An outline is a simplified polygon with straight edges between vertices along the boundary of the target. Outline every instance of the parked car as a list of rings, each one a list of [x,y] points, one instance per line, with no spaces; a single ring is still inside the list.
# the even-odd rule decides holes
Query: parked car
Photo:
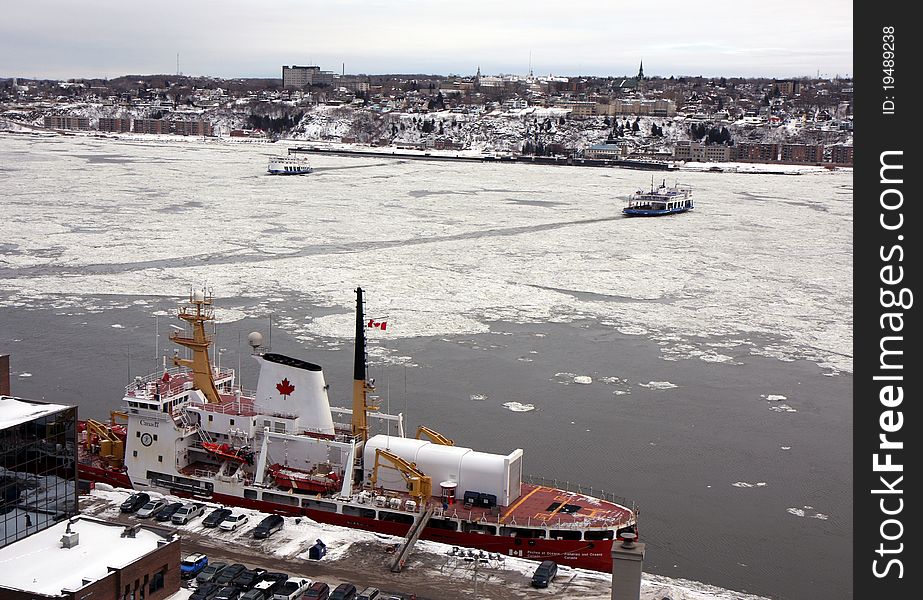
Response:
[[[208,559],[206,555],[198,553],[196,554],[192,554],[184,558],[180,563],[181,579],[190,579],[197,576],[201,572],[208,566]]]
[[[222,587],[218,593],[214,596],[214,600],[238,600],[241,594],[241,591],[238,587],[229,585]]]
[[[379,589],[374,587],[365,587],[357,596],[357,600],[379,600],[381,596]]]
[[[284,519],[282,516],[273,514],[266,517],[257,525],[253,532],[254,538],[267,538],[273,533],[280,530],[284,524]]]
[[[150,518],[158,511],[168,504],[164,499],[152,499],[135,513],[135,516],[139,518]]]
[[[248,516],[244,513],[239,513],[226,516],[224,520],[222,520],[219,526],[221,530],[229,531],[233,531],[248,521]]]
[[[170,521],[175,512],[183,506],[183,503],[177,502],[168,504],[155,513],[154,517],[156,520],[161,522]]]
[[[240,597],[240,600],[267,600],[268,596],[267,592],[260,589],[255,588],[248,591]]]
[[[236,586],[246,591],[252,589],[259,580],[260,582],[260,577],[265,570],[263,569],[246,569],[232,579],[231,584]]]
[[[122,513],[133,513],[137,511],[150,501],[150,496],[146,493],[142,492],[140,493],[135,493],[130,496],[121,504],[120,509]]]
[[[231,581],[241,573],[246,570],[246,566],[242,564],[236,563],[226,567],[222,571],[214,580],[218,585],[229,585]]]
[[[314,582],[306,591],[303,597],[304,600],[327,600],[330,593],[330,588],[328,584],[321,582]]]
[[[173,524],[180,525],[186,524],[193,519],[203,514],[205,510],[205,505],[198,503],[187,503],[181,507],[172,515],[171,520]]]
[[[212,511],[203,521],[202,525],[205,527],[218,527],[223,520],[233,512],[229,509],[223,508],[219,508]]]
[[[199,585],[189,598],[189,600],[212,600],[222,588],[216,584],[212,583],[204,583]]]
[[[274,593],[288,578],[288,574],[277,572],[265,572],[260,575],[259,581],[254,585],[253,589],[258,589],[266,592],[267,598],[272,598]]]
[[[200,585],[213,582],[216,577],[223,569],[227,567],[227,563],[221,562],[213,562],[207,566],[196,576],[195,580],[198,585]]]
[[[309,579],[296,578],[285,581],[274,593],[273,600],[296,600],[300,598],[313,582]]]
[[[546,560],[541,562],[534,572],[531,582],[532,587],[543,588],[548,587],[549,584],[554,578],[557,573],[558,566],[554,561]]]
[[[357,588],[353,584],[347,583],[342,583],[337,586],[329,596],[329,600],[356,600],[357,592]]]

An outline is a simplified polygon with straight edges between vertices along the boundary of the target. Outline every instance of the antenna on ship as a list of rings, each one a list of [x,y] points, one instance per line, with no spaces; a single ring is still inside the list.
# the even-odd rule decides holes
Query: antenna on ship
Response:
[[[356,321],[355,340],[352,424],[352,435],[362,439],[358,441],[363,444],[369,439],[369,429],[367,419],[368,409],[377,410],[379,407],[370,407],[367,402],[367,392],[374,391],[374,380],[369,380],[367,376],[367,361],[365,327],[363,296],[363,291],[361,287],[356,287]]]

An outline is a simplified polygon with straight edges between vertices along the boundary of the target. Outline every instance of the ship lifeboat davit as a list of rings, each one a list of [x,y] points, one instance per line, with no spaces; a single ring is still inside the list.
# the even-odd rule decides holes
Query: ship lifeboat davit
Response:
[[[211,454],[217,457],[241,463],[245,463],[249,465],[253,465],[253,452],[247,447],[236,449],[226,443],[219,443],[203,442],[202,447]]]
[[[286,466],[277,463],[268,467],[267,472],[279,488],[324,493],[338,490],[341,486],[340,476],[334,471],[324,474],[310,472]]]

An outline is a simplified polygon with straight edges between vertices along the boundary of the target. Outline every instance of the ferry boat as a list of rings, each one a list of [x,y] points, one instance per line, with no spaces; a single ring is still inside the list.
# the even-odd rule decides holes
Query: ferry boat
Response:
[[[654,189],[653,180],[650,192],[639,190],[629,197],[627,206],[623,209],[623,213],[628,216],[660,216],[685,212],[693,209],[692,189],[687,186],[674,185],[668,188],[664,180],[659,188]]]
[[[357,288],[354,369],[351,408],[331,406],[322,367],[301,359],[261,350],[261,334],[250,333],[249,341],[260,370],[255,393],[240,389],[233,370],[213,366],[208,355],[212,339],[205,326],[214,319],[212,297],[196,291],[177,313],[187,328],[171,333],[171,341],[189,350],[192,358],[173,357],[173,368],[135,379],[125,390],[122,410],[112,412],[110,423],[89,420],[80,422],[79,477],[137,490],[154,491],[291,516],[305,516],[318,522],[443,543],[534,560],[550,560],[575,567],[611,572],[611,544],[628,534],[637,535],[637,508],[626,500],[603,493],[593,495],[523,479],[523,449],[514,449],[504,455],[466,448],[422,425],[413,437],[406,436],[403,415],[382,413],[374,403],[374,380],[368,377],[362,288]]]
[[[311,173],[313,170],[308,161],[304,157],[288,156],[276,157],[270,159],[267,170],[270,175],[294,175]]]

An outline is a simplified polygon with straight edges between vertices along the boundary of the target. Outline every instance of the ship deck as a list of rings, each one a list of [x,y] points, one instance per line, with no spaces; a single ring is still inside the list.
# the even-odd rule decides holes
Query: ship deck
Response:
[[[522,483],[521,494],[510,506],[488,508],[465,504],[458,499],[444,509],[443,516],[452,517],[491,524],[499,524],[511,527],[546,527],[550,528],[599,527],[613,528],[630,524],[635,520],[631,509],[614,502],[548,486]],[[388,495],[409,499],[409,495],[402,493],[396,494],[389,490]],[[438,503],[439,499],[435,497],[432,502]]]

